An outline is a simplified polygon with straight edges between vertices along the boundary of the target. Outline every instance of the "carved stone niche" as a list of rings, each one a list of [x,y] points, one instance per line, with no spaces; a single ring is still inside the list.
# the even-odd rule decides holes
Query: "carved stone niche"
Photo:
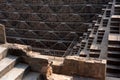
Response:
[[[5,26],[1,24],[0,25],[0,44],[5,44],[6,42],[6,37],[5,30]]]

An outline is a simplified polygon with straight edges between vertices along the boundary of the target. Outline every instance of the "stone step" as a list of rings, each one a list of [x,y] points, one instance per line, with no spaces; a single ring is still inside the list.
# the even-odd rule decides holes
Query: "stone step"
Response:
[[[116,44],[120,43],[120,38],[119,34],[109,34],[109,36],[108,40],[111,41],[115,42],[115,44]]]
[[[108,51],[108,57],[111,58],[120,58],[120,52],[114,51]]]
[[[0,60],[4,58],[7,54],[7,48],[1,47],[0,48]]]
[[[104,32],[106,31],[102,30],[104,31],[100,30],[98,32],[99,35],[104,35]]]
[[[119,41],[115,41],[109,40],[109,44],[115,44],[113,45],[120,43]]]
[[[120,74],[114,73],[107,73],[107,75],[105,76],[111,77],[120,78]]]
[[[119,55],[120,55],[120,52],[114,51],[108,51],[108,54]]]
[[[106,60],[116,62],[120,62],[120,57],[119,59],[117,58],[109,58]]]
[[[115,7],[119,7],[120,9],[120,5],[115,5]]]
[[[2,77],[5,73],[9,71],[13,68],[15,64],[17,59],[18,59],[18,57],[12,56],[7,56],[7,57],[1,60],[0,63],[0,77]]]
[[[111,51],[118,51],[119,53],[120,49],[120,45],[118,44],[116,45],[108,45],[108,50]]]
[[[110,33],[119,34],[119,31],[117,30],[110,30]]]
[[[114,44],[108,45],[108,47],[113,48],[119,48],[120,50],[120,44],[118,43],[119,44]]]
[[[106,77],[106,80],[120,80],[120,78],[112,77]]]
[[[116,69],[119,73],[120,71],[120,66],[108,65],[107,64],[107,69],[110,69],[115,71]]]
[[[116,65],[116,66],[120,65],[120,59],[118,58],[108,58],[107,60],[107,64],[112,65]]]
[[[98,58],[100,55],[100,53],[92,52],[90,52],[89,56],[94,58]]]
[[[100,52],[102,50],[98,49],[90,49],[90,52]]]
[[[103,35],[99,34],[98,35],[97,37],[101,39],[103,38]]]
[[[102,32],[98,32],[98,35],[103,36],[105,34]]]
[[[20,63],[18,64],[12,69],[10,71],[0,78],[0,80],[22,80],[25,70],[28,68],[28,65]]]
[[[88,55],[80,55],[80,57],[86,57]]]
[[[111,29],[109,30],[115,30],[119,31],[119,27],[115,26],[113,26],[109,28]]]
[[[39,76],[39,73],[34,72],[30,72],[28,73],[24,76],[22,80],[37,80]]]
[[[111,22],[112,23],[117,22],[118,24],[120,17],[120,15],[112,15]],[[116,8],[116,10],[117,10],[117,9]]]
[[[99,43],[99,45],[102,41],[102,39],[97,39],[97,43]]]
[[[110,26],[110,29],[115,28],[116,29],[117,28],[118,30],[119,26],[117,25],[115,26],[114,24],[114,26]]]

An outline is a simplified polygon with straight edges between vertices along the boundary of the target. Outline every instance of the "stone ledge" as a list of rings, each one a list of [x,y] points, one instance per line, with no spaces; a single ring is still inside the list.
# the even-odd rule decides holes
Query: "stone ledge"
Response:
[[[120,18],[120,15],[112,15],[111,18]]]
[[[120,34],[109,34],[109,39],[107,40],[114,41],[120,41]]]

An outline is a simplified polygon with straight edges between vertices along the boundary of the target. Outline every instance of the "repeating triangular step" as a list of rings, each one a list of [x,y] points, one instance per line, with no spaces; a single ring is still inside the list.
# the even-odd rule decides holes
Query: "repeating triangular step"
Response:
[[[16,25],[15,22],[11,22],[6,20],[7,21],[3,21],[2,25],[3,23],[6,27],[11,28],[12,28]]]
[[[21,5],[15,5],[15,9],[16,8],[18,12],[21,12],[30,13],[34,11],[28,6],[30,5],[23,5],[25,6]]]
[[[39,20],[37,21],[41,20],[39,16],[35,13],[31,14],[27,14],[28,17],[27,20],[32,21],[36,21]]]
[[[50,6],[50,7],[54,13],[58,13],[62,6],[63,5],[59,6]]]
[[[43,38],[46,39],[56,40],[59,39],[59,35],[58,37],[55,33],[48,33],[44,35]]]
[[[41,7],[40,10],[37,10],[41,13],[52,13],[53,12],[51,8],[50,10],[50,7],[47,5],[45,5]]]
[[[23,76],[25,71],[28,67],[28,65],[19,63],[18,65],[17,65],[7,73],[3,76],[0,78],[0,80],[21,80]]]
[[[57,16],[58,18],[57,14],[44,14],[44,15],[48,18],[44,20],[46,21],[53,22],[57,22],[58,21]],[[42,14],[42,15],[43,15],[43,14]]]
[[[47,3],[51,5],[63,5],[64,3],[64,1],[62,0],[54,0],[50,1],[48,0]]]
[[[71,31],[73,29],[70,27],[65,23],[62,23],[58,25],[55,29],[55,30],[64,31]]]
[[[73,11],[69,5],[64,5],[64,7],[63,5],[59,11],[59,13],[72,13]]]
[[[87,28],[85,28],[89,26],[79,23],[66,23],[72,30],[73,31],[81,32],[85,32]],[[82,30],[81,28],[82,26]]]
[[[71,41],[78,36],[78,35],[73,32],[74,33],[69,33],[66,35],[65,35],[64,39],[67,40]]]
[[[27,3],[32,4],[37,4],[41,5],[45,3],[43,1],[45,0],[23,0]]]
[[[10,35],[8,38],[8,42],[21,44],[26,44],[18,37],[10,37]]]
[[[1,10],[9,12],[12,12],[13,11],[14,13],[15,9],[11,4],[7,4],[5,5],[1,8]],[[3,7],[4,7],[4,8],[3,9]]]
[[[38,35],[36,34],[32,31],[26,31],[24,34],[24,38],[37,38]]]
[[[70,14],[71,17],[69,18],[71,22],[78,21],[82,21],[82,17],[78,14]]]
[[[22,22],[17,22],[16,27],[16,28],[21,29],[30,29],[31,27],[24,21],[20,21]]]
[[[30,24],[33,30],[50,30],[51,29],[45,22],[41,22],[37,21],[38,22],[31,22]],[[34,26],[35,25],[37,26]]]
[[[16,4],[25,3],[25,0],[13,0],[15,1],[11,0],[10,0],[10,2]],[[7,0],[8,1],[9,3],[9,0]]]
[[[51,29],[49,30],[54,30],[55,32],[55,28],[58,27],[56,26],[60,24],[58,23],[54,23],[50,22],[48,23],[44,23]]]
[[[11,29],[8,30],[7,28],[6,34],[9,36],[19,36],[19,34],[13,29],[9,30]]]
[[[44,39],[44,34],[46,34],[48,32],[53,31],[53,33],[57,34],[56,36],[50,34],[45,36],[45,38],[48,37],[49,41],[47,39],[47,43],[51,43],[49,42],[53,39],[66,40],[71,40],[71,42],[76,35],[77,35],[77,39],[80,36],[82,36],[82,33],[85,32],[88,26],[89,25],[85,26],[81,25],[82,24],[85,22],[90,21],[91,24],[92,19],[90,19],[90,18],[95,15],[90,15],[94,13],[90,13],[90,14],[84,12],[98,12],[100,11],[103,4],[101,2],[105,3],[105,5],[108,0],[103,0],[106,2],[100,1],[90,1],[76,0],[13,0],[15,1],[9,0],[4,0],[6,1],[0,0],[0,11],[5,14],[3,14],[5,17],[5,19],[0,18],[0,21],[4,23],[3,24],[7,25],[7,30],[6,28],[7,34],[7,41],[14,42],[22,43],[22,41],[26,44],[30,45],[32,44],[30,43],[28,44],[32,38],[33,43],[37,43],[33,39],[37,37],[37,38]],[[32,35],[28,37],[31,39],[25,39],[27,35]],[[38,44],[33,44],[36,48]],[[99,5],[100,4],[101,4],[100,7],[98,7]],[[11,30],[14,28],[15,28],[15,30]],[[95,33],[98,31],[96,30],[94,33]],[[66,24],[61,24],[61,23],[65,23]],[[23,34],[26,32],[26,35]],[[16,40],[16,36],[18,37]],[[38,43],[42,44],[40,42],[40,41]],[[44,47],[39,46],[42,48]],[[69,46],[68,44],[67,48]],[[4,4],[2,3],[5,2]],[[98,5],[96,5],[97,3]],[[8,21],[8,25],[7,23]],[[97,29],[96,27],[95,29]],[[82,12],[84,13],[81,13]],[[30,32],[27,32],[28,31]],[[75,35],[74,34],[75,32]],[[90,45],[89,46],[90,48]]]
[[[65,50],[67,49],[67,48],[64,44],[60,43],[56,43],[58,44],[53,44],[55,45],[51,48],[58,50],[62,50],[60,49]],[[63,55],[62,53],[61,56]],[[57,47],[56,48],[56,46],[57,46]]]
[[[7,16],[8,14],[8,19],[16,20],[20,20],[21,17],[18,12],[13,12],[15,13],[8,13]]]
[[[3,13],[0,13],[0,19],[5,19],[6,18]]]

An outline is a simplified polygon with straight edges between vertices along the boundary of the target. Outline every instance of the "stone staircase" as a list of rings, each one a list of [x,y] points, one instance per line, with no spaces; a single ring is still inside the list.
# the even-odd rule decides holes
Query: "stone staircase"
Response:
[[[92,30],[89,35],[89,36],[86,40],[82,39],[80,49],[79,55],[83,57],[87,57],[85,56],[83,56],[83,54],[86,55],[87,52],[89,55],[88,57],[99,58],[107,59],[107,77],[112,77],[117,78],[119,79],[109,79],[112,80],[119,80],[120,78],[120,7],[119,3],[120,5],[120,0],[113,0],[113,2],[109,2],[107,7],[102,9],[103,10],[103,14],[98,16],[98,20],[93,22],[92,28],[91,28]],[[87,45],[87,48],[85,48],[86,46],[84,45]],[[107,53],[109,54],[106,54]]]
[[[116,0],[115,4],[114,5],[114,13],[111,17],[110,32],[108,40],[108,52],[107,67],[107,75],[111,77],[116,77],[120,78],[120,4],[119,6],[120,2],[119,0]]]
[[[108,57],[107,61],[108,65],[107,66],[107,70],[108,76],[116,77],[120,77],[120,44],[119,46],[120,42],[119,40],[119,42],[115,40],[113,41],[109,40],[108,51]]]
[[[27,64],[21,63],[19,61],[19,57],[11,55],[10,56],[7,52],[7,48],[0,47],[0,80],[37,80],[39,74],[35,72],[33,72],[29,70],[29,66]]]
[[[106,60],[108,60],[107,64],[108,62],[107,69],[108,76],[116,77],[120,77],[120,20],[119,22],[120,18],[118,17],[116,18],[113,14],[111,21],[110,31],[109,38],[108,53],[108,59]]]

